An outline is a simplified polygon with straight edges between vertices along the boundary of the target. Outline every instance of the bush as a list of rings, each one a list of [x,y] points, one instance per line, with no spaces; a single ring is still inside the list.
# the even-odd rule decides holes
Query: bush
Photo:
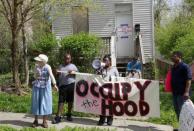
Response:
[[[47,54],[52,53],[49,51],[53,51],[53,49],[57,46],[57,42],[56,37],[52,34],[47,34],[40,37],[40,38],[36,43],[32,44],[32,49],[38,52],[43,52]]]
[[[194,43],[193,45],[194,39],[193,40],[194,30],[194,19],[185,19],[180,21],[178,18],[176,19],[164,27],[156,28],[156,43],[159,49],[160,53],[168,59],[170,58],[172,52],[175,51],[179,50],[183,52],[184,60],[185,62],[190,63],[194,57],[194,52],[193,54],[194,48]]]
[[[41,53],[46,54],[49,58],[49,63],[51,66],[55,66],[59,63],[56,62],[58,62],[56,58],[58,41],[57,41],[56,37],[52,34],[48,34],[41,36],[39,40],[36,41],[38,42],[36,42],[32,44],[31,44],[30,48],[30,52],[29,50],[31,57],[32,55],[31,59],[35,57],[36,56]]]
[[[1,53],[0,58],[0,66],[1,64],[0,69],[0,74],[4,74],[10,72],[11,70],[11,56],[10,58],[11,54],[11,51],[8,49],[0,49],[0,55]]]
[[[183,57],[185,62],[189,63],[193,61],[194,57],[194,36],[193,38],[194,34],[194,31],[191,32],[185,36],[180,38],[177,42],[177,47],[176,45],[175,50],[179,50],[183,52],[184,53]]]
[[[10,48],[11,42],[11,32],[10,32],[8,24],[5,18],[0,15],[0,74],[3,73],[7,73],[11,71],[11,52]]]
[[[156,28],[156,43],[159,48],[159,49],[162,54],[163,55],[167,58],[169,58],[172,52],[177,45],[177,41],[182,37],[183,37],[190,32],[189,31],[190,26],[188,22],[188,24],[182,23],[175,21],[173,21],[170,23],[165,27]]]
[[[41,53],[48,55],[49,59],[49,63],[52,67],[56,67],[60,64],[63,63],[63,60],[65,53],[69,53],[72,55],[73,61],[79,69],[79,71],[86,72],[91,72],[91,65],[92,61],[95,57],[99,56],[99,53],[102,47],[102,43],[101,39],[97,38],[96,36],[83,33],[82,33],[71,36],[68,36],[64,38],[60,41],[60,47],[58,46],[58,42],[54,35],[53,34],[49,34],[41,36],[39,40],[30,46],[30,51],[31,61],[33,61],[32,59],[36,56]]]
[[[63,60],[65,53],[69,53],[71,54],[73,59],[73,63],[74,63],[78,66],[79,70],[79,71],[86,72],[91,72],[91,64],[93,59],[99,55],[100,50],[102,47],[102,43],[100,39],[93,35],[85,34],[86,33],[82,33],[71,36],[65,37],[65,38],[61,40],[61,47],[59,52],[60,56],[58,57],[60,62],[63,63]]]

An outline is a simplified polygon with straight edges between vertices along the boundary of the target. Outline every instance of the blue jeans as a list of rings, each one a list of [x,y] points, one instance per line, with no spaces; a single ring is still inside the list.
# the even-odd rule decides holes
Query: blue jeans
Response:
[[[175,112],[177,116],[178,121],[179,120],[179,116],[183,105],[185,101],[183,96],[181,95],[177,95],[173,94],[173,103]]]

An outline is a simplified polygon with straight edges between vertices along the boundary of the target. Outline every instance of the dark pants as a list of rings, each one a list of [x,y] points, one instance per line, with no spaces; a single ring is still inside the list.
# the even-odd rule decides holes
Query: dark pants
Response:
[[[104,116],[100,115],[100,120],[104,121],[105,122],[107,118],[107,122],[113,120],[113,116]]]
[[[62,103],[68,102],[69,104],[69,102],[73,103],[74,99],[74,89],[75,83],[70,83],[72,84],[64,85],[60,86],[59,89],[59,101],[57,102]]]
[[[173,103],[175,112],[177,116],[178,121],[179,119],[180,113],[185,100],[184,101],[184,97],[181,95],[177,95],[173,94]]]

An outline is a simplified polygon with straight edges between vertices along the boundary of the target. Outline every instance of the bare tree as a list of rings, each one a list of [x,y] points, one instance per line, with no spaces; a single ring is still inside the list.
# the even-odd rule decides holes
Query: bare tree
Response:
[[[180,13],[178,14],[182,17],[189,17],[187,18],[192,17],[194,16],[194,1],[192,0],[184,0],[182,4],[182,9]]]
[[[168,11],[169,10],[168,5],[168,1],[170,0],[154,0],[154,17],[155,23],[156,25],[160,25],[161,20],[162,18],[162,14],[164,11]]]
[[[14,85],[18,90],[20,93],[21,82],[19,76],[19,72],[20,54],[21,52],[19,47],[20,45],[19,40],[20,32],[25,23],[29,21],[32,17],[32,14],[39,10],[43,1],[35,0],[29,0],[27,3],[26,0],[0,0],[0,13],[3,14],[9,24],[9,25],[11,32],[12,39],[11,43],[11,47],[12,67],[13,79]],[[25,49],[25,53],[27,53],[26,51]]]
[[[0,0],[0,14],[2,14],[6,19],[9,24],[10,29],[12,38],[11,43],[10,50],[11,48],[12,66],[12,70],[14,86],[18,89],[19,93],[20,93],[21,82],[19,76],[19,65],[21,60],[20,55],[21,57],[21,51],[19,47],[21,46],[19,40],[21,35],[20,34],[22,31],[23,48],[24,56],[23,58],[25,62],[25,75],[27,84],[28,82],[28,75],[29,75],[28,71],[27,52],[27,47],[25,31],[25,24],[32,19],[33,15],[37,13],[38,11],[42,9],[43,5],[45,5],[46,2],[49,10],[50,9],[56,7],[63,7],[63,8],[67,7],[72,6],[76,3],[80,3],[80,0]],[[91,1],[87,0],[83,0],[86,6]]]

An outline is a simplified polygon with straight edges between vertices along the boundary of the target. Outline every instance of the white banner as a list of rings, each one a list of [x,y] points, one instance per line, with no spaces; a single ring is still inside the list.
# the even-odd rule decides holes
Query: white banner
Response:
[[[118,116],[137,116],[156,117],[160,117],[159,91],[159,82],[155,81],[140,79],[133,79],[121,77],[115,77],[111,79],[111,82],[107,82],[103,80],[101,76],[97,75],[89,74],[76,74],[76,81],[74,93],[74,111],[81,112],[102,115],[107,116],[111,115]]]
[[[180,126],[179,131],[194,131],[194,106],[191,100],[189,100],[185,102],[181,110],[180,116],[179,118],[179,122]]]

